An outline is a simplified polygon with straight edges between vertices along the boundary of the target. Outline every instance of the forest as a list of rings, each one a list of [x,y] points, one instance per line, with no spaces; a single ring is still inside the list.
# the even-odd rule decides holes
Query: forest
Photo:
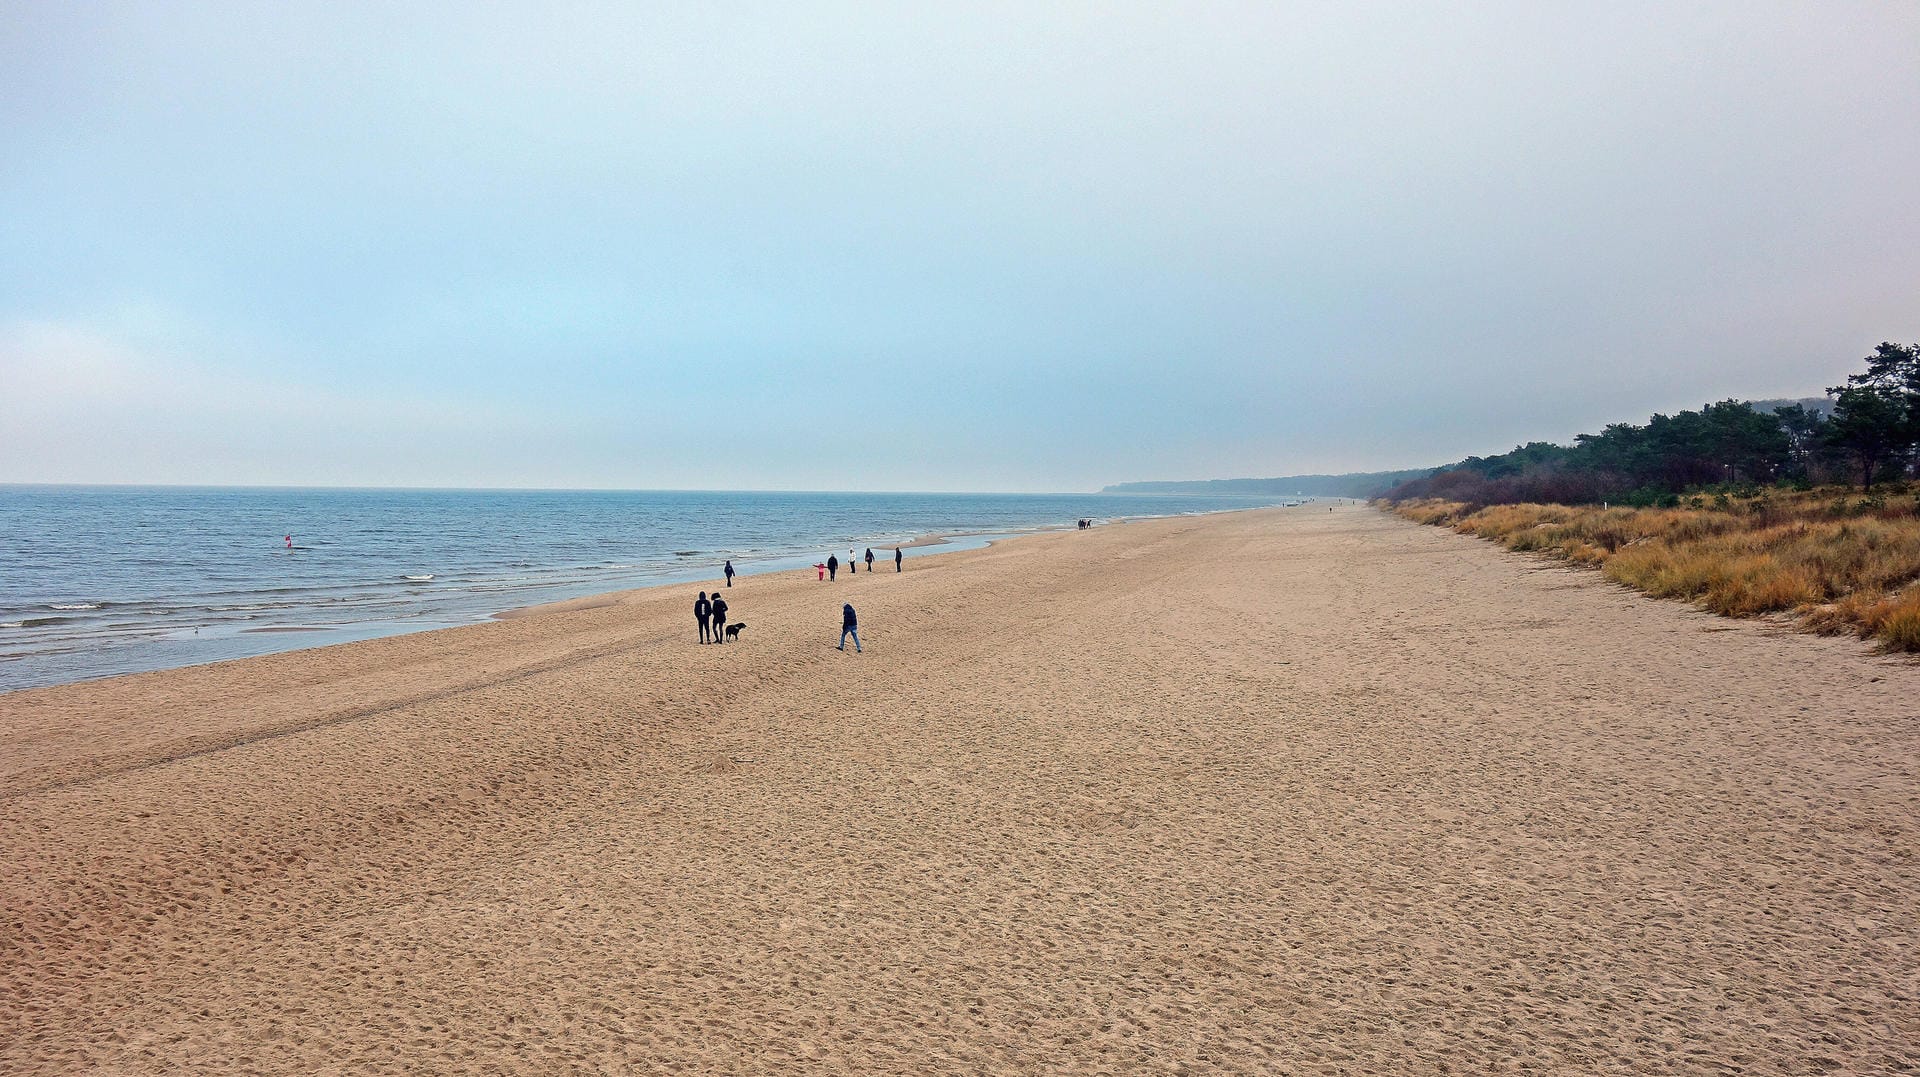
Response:
[[[1761,409],[1733,398],[1672,415],[1656,414],[1644,423],[1613,423],[1596,433],[1578,435],[1570,446],[1536,441],[1492,457],[1472,457],[1394,487],[1384,497],[1394,503],[1431,497],[1475,505],[1534,503],[1677,506],[1688,493],[1715,493],[1777,485],[1802,488],[1848,481],[1870,492],[1877,483],[1910,480],[1920,451],[1920,345],[1885,342],[1863,360],[1864,368],[1829,390],[1830,410],[1800,403]]]

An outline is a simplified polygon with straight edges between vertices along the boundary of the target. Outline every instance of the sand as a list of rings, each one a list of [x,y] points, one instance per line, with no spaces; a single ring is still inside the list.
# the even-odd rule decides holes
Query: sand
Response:
[[[983,1073],[1887,1073],[1920,1067],[1919,669],[1859,647],[1638,597],[1582,573],[1357,507],[1306,507],[1044,534],[819,584],[811,571],[742,577],[727,594],[744,639],[728,647],[696,645],[689,586],[486,625],[0,696],[0,1071],[11,1073]],[[833,650],[843,599],[860,607],[866,654]]]

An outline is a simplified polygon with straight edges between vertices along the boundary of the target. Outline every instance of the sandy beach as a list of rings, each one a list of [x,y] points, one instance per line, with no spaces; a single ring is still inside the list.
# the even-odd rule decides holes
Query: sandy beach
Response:
[[[727,592],[740,643],[697,645],[688,586],[640,592],[463,628],[0,696],[0,1070],[9,1073],[1261,1073],[1868,1074],[1920,1069],[1920,667],[1860,647],[1640,597],[1580,572],[1360,506],[1310,506],[1042,534],[818,583],[812,571],[743,577]],[[841,602],[859,607],[865,654],[835,651]]]

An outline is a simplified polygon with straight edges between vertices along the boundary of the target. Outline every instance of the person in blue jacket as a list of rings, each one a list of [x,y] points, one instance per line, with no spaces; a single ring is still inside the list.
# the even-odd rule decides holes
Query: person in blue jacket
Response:
[[[857,619],[855,611],[851,604],[843,604],[843,627],[842,634],[838,648],[843,651],[847,637],[851,635],[856,647],[856,653],[861,653],[861,643],[857,629]]]

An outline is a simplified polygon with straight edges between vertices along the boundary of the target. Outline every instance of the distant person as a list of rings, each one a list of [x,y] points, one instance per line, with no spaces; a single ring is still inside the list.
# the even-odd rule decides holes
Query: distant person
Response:
[[[702,590],[694,606],[694,614],[699,628],[700,642],[704,644],[710,641],[710,619],[712,611],[711,604],[706,593]]]
[[[900,548],[897,547],[894,552],[894,557],[897,574],[901,571],[903,556]]]
[[[711,601],[711,623],[712,643],[724,643],[723,635],[727,619],[728,605],[716,592]]]
[[[291,550],[293,546],[291,535],[290,534],[285,536],[285,544],[287,549]]]
[[[838,567],[838,561],[836,556],[830,555],[826,563],[827,573],[829,581],[834,580]]]
[[[855,611],[851,604],[843,604],[843,629],[838,648],[844,652],[844,645],[849,635],[851,635],[856,646],[856,653],[861,653],[861,643],[857,630],[857,619]]]
[[[730,588],[733,584],[733,578],[736,574],[729,558],[725,563],[724,572],[726,579],[726,585]]]
[[[864,558],[867,568],[870,573],[873,571],[873,565],[875,560],[875,556],[871,548],[867,548],[865,552]]]

